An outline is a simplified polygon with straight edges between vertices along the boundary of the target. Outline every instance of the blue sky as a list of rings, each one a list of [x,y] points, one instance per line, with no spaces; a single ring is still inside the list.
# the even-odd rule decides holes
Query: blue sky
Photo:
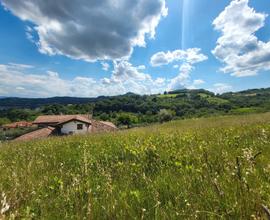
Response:
[[[0,26],[0,96],[38,97],[69,96],[94,97],[101,95],[116,95],[128,92],[134,92],[140,94],[148,94],[183,88],[203,88],[219,93],[242,90],[252,88],[270,87],[270,15],[270,1],[266,0],[203,0],[129,0],[107,0],[102,2],[95,0],[88,1],[78,0],[67,3],[63,0],[56,1],[28,0],[22,1],[16,0],[0,0]]]

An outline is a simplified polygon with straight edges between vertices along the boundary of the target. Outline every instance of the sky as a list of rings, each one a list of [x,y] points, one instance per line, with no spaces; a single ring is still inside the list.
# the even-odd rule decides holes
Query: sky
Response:
[[[44,97],[65,96],[88,97],[107,96],[123,94],[130,92],[141,94],[155,94],[178,89],[205,89],[218,93],[270,87],[270,0],[264,0],[103,0],[76,0],[72,1],[58,0],[0,0],[0,68],[0,96],[21,97]]]

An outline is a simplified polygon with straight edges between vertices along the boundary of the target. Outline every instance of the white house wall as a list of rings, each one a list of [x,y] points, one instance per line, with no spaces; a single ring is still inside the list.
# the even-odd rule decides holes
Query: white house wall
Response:
[[[91,125],[86,124],[82,122],[76,121],[71,121],[67,123],[62,125],[61,132],[63,134],[71,134],[69,133],[78,134],[86,133],[91,130]],[[83,129],[81,130],[77,130],[77,124],[81,124],[83,125]],[[87,127],[88,126],[90,127]]]

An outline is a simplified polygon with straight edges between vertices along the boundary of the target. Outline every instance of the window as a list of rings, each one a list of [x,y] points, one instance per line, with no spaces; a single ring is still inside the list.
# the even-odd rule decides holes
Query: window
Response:
[[[83,124],[77,124],[77,130],[82,130],[83,128]]]

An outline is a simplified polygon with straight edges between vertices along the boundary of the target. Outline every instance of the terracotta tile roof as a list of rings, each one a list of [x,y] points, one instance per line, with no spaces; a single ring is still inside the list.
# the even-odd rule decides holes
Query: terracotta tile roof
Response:
[[[9,124],[3,125],[4,128],[13,128],[26,127],[30,127],[34,125],[30,122],[24,121],[18,121],[20,122],[16,122]]]
[[[89,121],[89,115],[44,115],[36,118],[36,120],[32,123],[37,124],[58,124],[64,122],[69,121],[73,119],[82,120],[87,120],[88,123]]]
[[[17,142],[17,140],[20,141],[24,141],[28,140],[39,139],[48,137],[53,134],[53,133],[55,130],[55,128],[51,127],[47,127],[45,128],[39,129],[35,131],[25,134],[15,139]]]
[[[101,123],[114,128],[117,128],[116,125],[115,126],[112,122],[104,121],[98,121]]]
[[[73,117],[67,118],[58,123],[58,125],[64,124],[70,121],[76,120],[77,121],[83,122],[88,124],[92,124],[91,120],[88,119],[83,116],[77,115]]]
[[[91,120],[92,122],[92,128],[90,132],[103,132],[116,131],[117,129],[117,128],[114,124],[110,122],[106,122],[102,121]]]

